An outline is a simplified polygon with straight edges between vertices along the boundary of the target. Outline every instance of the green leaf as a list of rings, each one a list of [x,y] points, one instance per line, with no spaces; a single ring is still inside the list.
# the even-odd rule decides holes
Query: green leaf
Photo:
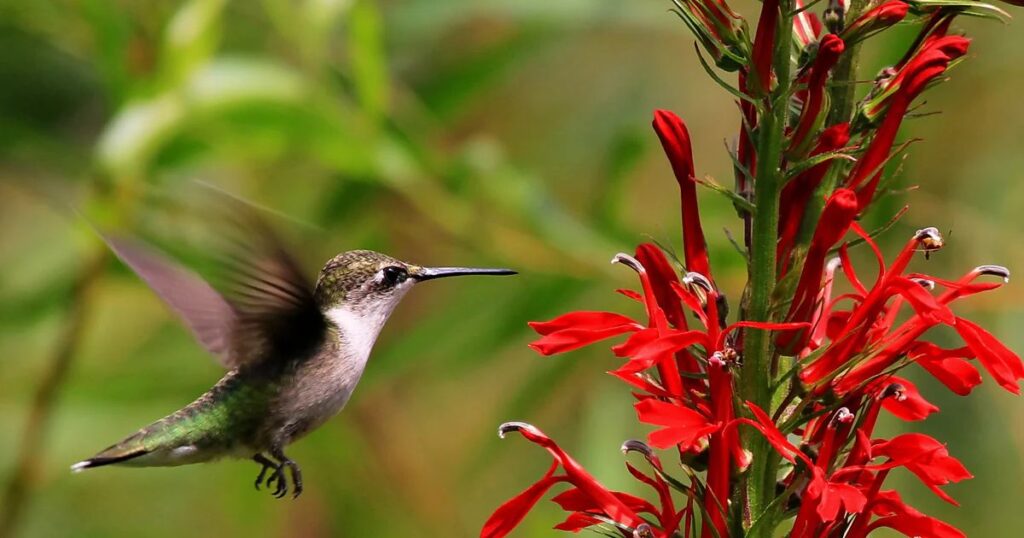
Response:
[[[371,117],[379,119],[387,113],[390,96],[390,86],[381,15],[375,0],[357,0],[348,13],[348,25],[347,40],[351,65],[351,73],[358,102]]]

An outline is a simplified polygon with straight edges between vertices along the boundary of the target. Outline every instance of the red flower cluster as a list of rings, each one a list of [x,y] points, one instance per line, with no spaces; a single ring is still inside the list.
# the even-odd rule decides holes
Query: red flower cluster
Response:
[[[785,126],[778,156],[742,155],[752,149],[749,130],[740,134],[739,167],[767,157],[780,159],[780,169],[793,171],[779,194],[778,230],[771,228],[778,276],[773,320],[726,323],[728,304],[713,277],[698,210],[694,166],[688,130],[675,113],[656,111],[653,125],[672,167],[680,191],[684,261],[672,261],[653,244],[640,244],[633,256],[618,253],[613,260],[637,272],[640,291],[618,290],[644,307],[641,319],[606,311],[571,312],[549,321],[529,324],[541,337],[530,346],[543,355],[563,353],[615,337],[626,337],[610,349],[622,363],[610,373],[632,387],[638,420],[656,427],[645,442],[627,440],[622,451],[642,454],[646,468],[626,463],[627,471],[650,490],[651,500],[607,489],[539,429],[521,422],[501,425],[500,436],[515,432],[547,450],[555,460],[540,480],[501,506],[484,525],[482,537],[499,538],[512,530],[552,486],[569,486],[552,499],[569,515],[556,529],[574,531],[597,525],[627,537],[702,536],[724,538],[742,529],[749,535],[769,535],[781,521],[791,517],[793,537],[840,536],[858,538],[884,526],[909,536],[953,538],[963,533],[904,504],[898,493],[883,486],[892,469],[904,467],[944,501],[956,504],[941,487],[972,477],[938,440],[916,432],[878,439],[874,430],[882,409],[901,420],[918,421],[937,411],[899,371],[915,363],[956,394],[965,395],[982,382],[977,364],[1009,392],[1018,393],[1024,362],[990,333],[949,309],[953,301],[1002,286],[1010,277],[1005,267],[980,265],[955,281],[907,272],[913,256],[927,256],[944,245],[937,228],[918,229],[888,265],[875,241],[857,222],[875,196],[901,124],[915,98],[967,50],[967,39],[947,33],[955,10],[934,6],[924,11],[925,27],[905,58],[879,78],[854,121],[825,125],[829,107],[825,85],[849,45],[905,19],[912,4],[891,0],[842,25],[844,4],[832,2],[824,26],[806,10],[793,16],[794,38],[807,58],[792,80],[791,104],[800,108]],[[729,49],[742,56],[740,89],[749,99],[743,109],[745,127],[753,127],[774,90],[772,55],[781,10],[778,0],[765,2],[755,41]],[[771,331],[772,367],[762,377],[772,388],[771,408],[741,399],[736,378],[763,373],[744,371],[744,330]],[[755,455],[750,438],[763,437],[779,468],[775,499],[761,514],[747,511],[742,483]],[[705,25],[706,34],[742,41],[738,18],[721,2],[677,3]],[[857,273],[848,251],[857,242],[872,250],[879,268],[872,282]],[[953,328],[964,346],[950,350],[921,339],[938,324]],[[685,477],[675,478],[653,449],[670,449]],[[811,211],[813,197],[829,184],[822,210]],[[853,291],[833,293],[839,272]],[[737,185],[744,185],[751,170],[738,170]]]

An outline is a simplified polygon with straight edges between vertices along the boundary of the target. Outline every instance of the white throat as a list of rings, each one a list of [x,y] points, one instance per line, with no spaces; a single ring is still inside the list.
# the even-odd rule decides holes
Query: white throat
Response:
[[[367,308],[357,309],[345,304],[338,305],[325,312],[328,319],[336,325],[348,355],[355,359],[360,364],[365,364],[368,359],[377,338],[383,327],[400,300],[411,287],[411,281],[394,292],[387,302]]]
[[[342,342],[350,356],[362,364],[367,361],[373,346],[390,313],[369,313],[356,311],[344,306],[339,306],[329,310],[326,315],[338,328]]]

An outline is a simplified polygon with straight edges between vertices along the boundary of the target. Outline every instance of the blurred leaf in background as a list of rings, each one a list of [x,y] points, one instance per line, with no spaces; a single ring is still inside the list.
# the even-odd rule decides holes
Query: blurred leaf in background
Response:
[[[18,512],[8,529],[20,536],[208,536],[472,536],[495,505],[523,487],[521,476],[546,465],[527,445],[499,442],[493,430],[501,421],[526,418],[554,434],[610,487],[627,487],[618,443],[644,433],[628,425],[629,397],[593,363],[614,367],[614,359],[596,352],[542,360],[527,349],[525,323],[571,309],[598,309],[624,299],[610,292],[632,281],[606,261],[648,235],[671,246],[680,243],[673,181],[648,128],[653,108],[678,110],[693,131],[699,172],[725,184],[732,171],[724,146],[739,121],[735,108],[702,74],[685,30],[662,2],[495,0],[268,0],[257,1],[0,0],[0,385],[0,513]],[[344,413],[292,449],[308,477],[306,493],[296,502],[280,502],[252,490],[252,463],[232,462],[167,469],[112,469],[72,476],[66,465],[188,402],[221,373],[144,284],[106,256],[98,239],[70,207],[105,225],[136,229],[161,225],[145,205],[196,180],[211,183],[288,217],[280,223],[311,274],[336,251],[367,247],[426,264],[492,264],[516,267],[523,274],[498,286],[471,281],[419,290],[407,299],[382,335],[362,384]],[[914,121],[905,134],[928,133],[905,164],[905,186],[920,185],[910,196],[889,198],[894,207],[910,201],[912,211],[883,241],[899,244],[909,231],[928,224],[952,230],[947,249],[927,263],[934,275],[960,275],[965,260],[1019,267],[1024,173],[1019,150],[1024,112],[1016,96],[1024,85],[1024,36],[986,25],[973,46],[980,51],[926,107],[944,113]],[[981,398],[952,403],[942,390],[929,393],[945,411],[928,421],[977,477],[953,489],[963,508],[938,507],[924,491],[911,501],[976,536],[1003,536],[1024,525],[1011,492],[1024,483],[1024,412],[989,386]],[[729,201],[705,190],[709,237],[721,288],[738,295],[746,269],[720,229],[738,226]],[[1024,341],[1013,329],[1024,320],[1023,293],[1009,292],[976,300],[968,317],[984,319],[1017,350]],[[529,517],[521,534],[548,536],[554,511]],[[894,60],[881,55],[866,59],[865,74]]]

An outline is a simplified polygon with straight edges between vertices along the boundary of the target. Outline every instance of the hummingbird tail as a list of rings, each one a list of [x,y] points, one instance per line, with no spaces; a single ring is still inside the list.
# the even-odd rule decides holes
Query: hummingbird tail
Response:
[[[113,451],[109,449],[89,459],[78,462],[71,466],[71,471],[76,473],[89,468],[98,467],[120,463],[145,455],[148,451],[141,449],[126,453],[116,454],[109,454]]]

